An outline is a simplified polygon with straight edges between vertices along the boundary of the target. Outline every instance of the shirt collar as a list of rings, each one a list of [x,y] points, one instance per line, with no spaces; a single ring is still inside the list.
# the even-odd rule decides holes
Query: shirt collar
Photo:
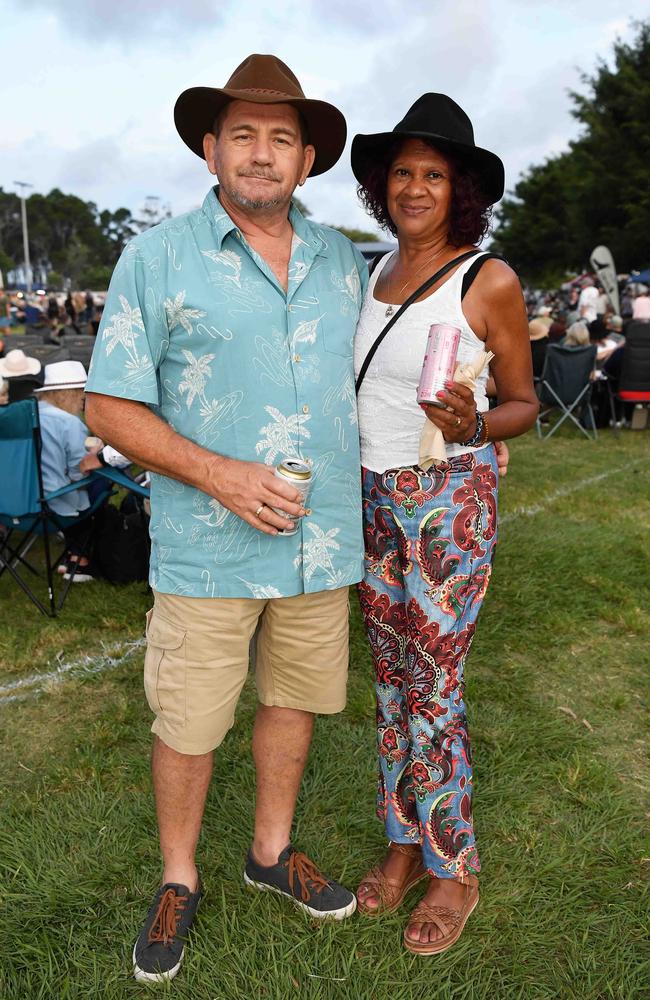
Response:
[[[225,237],[230,233],[234,233],[239,231],[231,218],[221,204],[218,198],[218,185],[214,185],[204,199],[202,209],[214,228],[216,241],[220,252]],[[310,248],[314,254],[327,255],[328,245],[321,228],[304,217],[292,201],[289,212],[289,219],[295,234],[301,242]]]

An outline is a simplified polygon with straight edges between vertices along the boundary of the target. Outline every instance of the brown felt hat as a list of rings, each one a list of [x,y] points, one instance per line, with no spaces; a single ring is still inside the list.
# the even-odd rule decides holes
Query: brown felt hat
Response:
[[[321,174],[330,169],[339,159],[344,149],[347,133],[345,118],[337,108],[326,102],[306,98],[299,82],[287,65],[273,55],[251,54],[239,65],[223,88],[194,87],[184,91],[176,102],[174,110],[175,125],[182,139],[193,152],[204,159],[202,144],[204,135],[213,129],[215,118],[231,99],[263,104],[284,103],[294,105],[302,116],[308,129],[310,143],[314,145],[316,153],[315,160],[309,176]]]

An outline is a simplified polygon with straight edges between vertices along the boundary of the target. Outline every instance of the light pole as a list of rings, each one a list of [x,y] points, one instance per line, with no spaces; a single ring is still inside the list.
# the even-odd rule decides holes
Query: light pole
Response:
[[[21,189],[20,193],[22,226],[26,280],[26,288],[27,292],[32,292],[32,275],[29,251],[25,189],[33,187],[33,185],[25,182],[14,181],[14,184]]]

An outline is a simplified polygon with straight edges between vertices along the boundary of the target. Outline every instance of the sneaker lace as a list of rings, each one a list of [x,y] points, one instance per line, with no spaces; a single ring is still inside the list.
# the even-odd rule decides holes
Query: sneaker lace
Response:
[[[288,860],[288,871],[289,885],[293,886],[294,878],[296,874],[301,890],[301,895],[304,902],[309,903],[310,895],[309,883],[315,892],[319,893],[329,885],[328,881],[307,855],[301,852],[293,851]]]
[[[155,943],[161,942],[166,946],[176,935],[178,923],[188,900],[188,896],[178,896],[174,889],[169,888],[162,896],[152,924],[148,934],[148,943]]]

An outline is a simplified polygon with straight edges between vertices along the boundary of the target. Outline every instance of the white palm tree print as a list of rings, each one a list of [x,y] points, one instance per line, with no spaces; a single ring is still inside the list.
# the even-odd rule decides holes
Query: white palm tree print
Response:
[[[310,419],[310,415],[294,414],[286,416],[273,406],[266,406],[265,410],[273,419],[259,430],[264,437],[255,444],[256,455],[266,451],[264,458],[265,464],[272,464],[279,458],[290,456],[297,457],[298,442],[302,438],[310,438],[310,432],[304,425]]]
[[[306,582],[309,582],[318,569],[330,576],[334,574],[334,568],[331,553],[340,550],[340,545],[336,540],[336,535],[340,532],[340,528],[336,527],[324,532],[319,525],[310,521],[306,526],[314,537],[303,541],[302,556],[304,577]],[[295,563],[299,562],[300,557],[296,558]]]
[[[205,394],[206,379],[211,375],[210,362],[215,358],[215,354],[206,354],[196,358],[189,350],[183,350],[182,352],[188,363],[183,369],[178,388],[181,395],[187,393],[186,404],[189,410],[197,396],[201,402],[207,405]]]
[[[119,301],[122,308],[121,312],[113,314],[110,319],[110,325],[104,331],[102,339],[106,342],[106,354],[110,355],[118,344],[124,348],[133,362],[137,362],[138,354],[135,341],[145,329],[141,311],[139,307],[132,308],[124,295],[120,294]]]
[[[199,319],[206,316],[206,312],[201,310],[189,308],[184,306],[186,294],[186,290],[182,290],[177,294],[173,300],[169,298],[165,299],[164,306],[166,311],[169,330],[171,331],[178,326],[182,326],[190,335],[193,332],[191,319]]]

